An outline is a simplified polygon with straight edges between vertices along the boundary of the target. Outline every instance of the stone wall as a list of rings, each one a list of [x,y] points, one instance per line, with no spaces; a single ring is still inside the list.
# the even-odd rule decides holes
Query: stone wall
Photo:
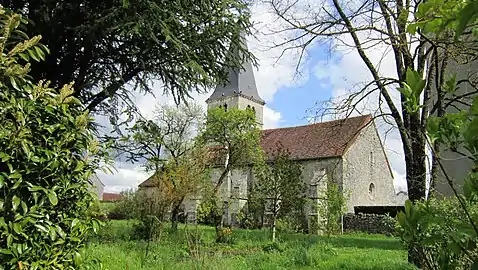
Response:
[[[353,212],[354,206],[389,206],[397,204],[396,195],[393,183],[393,176],[391,171],[381,142],[374,125],[371,124],[362,129],[355,142],[349,149],[343,158],[343,188],[349,196],[347,203],[348,212]]]
[[[344,232],[361,232],[377,234],[383,234],[390,235],[394,234],[395,230],[395,220],[391,217],[386,215],[370,214],[358,214],[348,213],[344,215],[343,220]]]

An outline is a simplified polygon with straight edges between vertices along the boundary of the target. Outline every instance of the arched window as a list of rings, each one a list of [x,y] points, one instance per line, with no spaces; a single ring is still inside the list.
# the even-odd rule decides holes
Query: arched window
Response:
[[[252,107],[252,112],[253,110],[254,116],[256,114],[255,107]]]
[[[374,200],[375,194],[375,187],[373,183],[370,183],[369,188],[369,195],[371,200]]]

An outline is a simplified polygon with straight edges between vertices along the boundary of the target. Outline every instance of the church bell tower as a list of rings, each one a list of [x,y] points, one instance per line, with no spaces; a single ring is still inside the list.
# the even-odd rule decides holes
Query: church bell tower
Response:
[[[217,85],[214,91],[206,101],[209,109],[221,106],[226,109],[230,108],[247,109],[253,110],[260,128],[262,129],[263,125],[263,108],[265,104],[264,100],[259,96],[256,85],[253,70],[253,64],[248,60],[242,64],[242,69],[239,68],[229,71],[228,80],[223,85]],[[239,34],[239,40],[247,50],[247,45],[244,33]],[[238,54],[233,56],[236,59],[243,59],[243,58],[239,51],[235,51],[230,49],[228,54]]]

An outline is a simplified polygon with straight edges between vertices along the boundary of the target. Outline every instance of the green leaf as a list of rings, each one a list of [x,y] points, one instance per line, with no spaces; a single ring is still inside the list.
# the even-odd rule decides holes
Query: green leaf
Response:
[[[13,179],[18,179],[22,177],[21,173],[17,171],[16,171],[8,176],[10,177],[8,178]]]
[[[20,89],[17,84],[15,79],[16,78],[12,76],[11,78],[10,76],[10,82],[13,88],[17,90],[21,90]]]
[[[0,254],[8,255],[12,255],[12,252],[10,250],[6,249],[0,249]]]
[[[23,201],[22,200],[21,205],[23,212],[23,214],[26,214],[28,212],[28,208],[25,202]]]
[[[22,53],[17,54],[24,60],[27,62],[29,62],[30,58],[29,58],[28,54]]]
[[[33,225],[40,230],[46,233],[50,232],[49,231],[45,226],[37,224]]]
[[[14,223],[13,225],[13,229],[17,234],[21,234],[22,233],[22,229],[20,224],[18,223]]]
[[[79,220],[75,218],[72,222],[71,227],[74,228],[79,222]]]
[[[50,191],[49,193],[48,191],[48,198],[51,204],[55,206],[56,204],[57,206],[58,200],[56,193],[54,191]]]
[[[410,200],[406,200],[405,205],[405,213],[408,219],[411,215],[412,207],[413,207],[411,202]]]
[[[12,245],[13,241],[13,235],[11,234],[10,233],[7,237],[7,247],[10,247]]]
[[[5,183],[5,179],[3,175],[0,174],[0,188],[2,188],[3,187]]]
[[[7,154],[3,152],[0,152],[0,157],[2,162],[4,162],[8,161],[11,157]]]
[[[82,256],[79,254],[81,253],[75,252],[74,257],[74,262],[75,266],[79,267],[82,263],[83,259],[82,261]]]
[[[31,191],[43,191],[46,189],[40,186],[32,186],[28,189]]]
[[[36,54],[34,50],[30,49],[28,49],[28,52],[31,58],[33,58],[35,61],[40,62],[40,60]]]
[[[468,25],[470,23],[474,21],[478,14],[478,5],[477,1],[469,1],[468,4],[458,13],[459,22],[456,28],[455,39],[458,39],[462,34]]]
[[[12,199],[12,207],[15,212],[16,210],[20,204],[21,202],[20,198],[15,195],[14,195]]]
[[[41,47],[35,46],[35,50],[37,54],[41,60],[45,60],[45,56],[44,52],[39,48]]]

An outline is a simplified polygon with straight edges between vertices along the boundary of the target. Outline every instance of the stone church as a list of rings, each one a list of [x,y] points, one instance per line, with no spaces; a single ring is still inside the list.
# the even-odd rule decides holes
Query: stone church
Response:
[[[393,183],[393,175],[386,154],[371,116],[366,115],[344,119],[299,126],[263,130],[261,143],[265,153],[271,155],[279,143],[290,152],[292,159],[300,162],[303,168],[302,176],[309,187],[307,196],[313,201],[319,202],[320,193],[327,187],[327,179],[329,178],[338,184],[341,190],[348,194],[347,207],[347,212],[354,212],[356,207],[381,206],[402,206],[406,198],[401,194],[396,194]],[[220,106],[227,108],[252,109],[255,113],[258,124],[263,127],[263,112],[265,101],[260,97],[254,78],[253,67],[250,62],[243,63],[243,69],[230,71],[227,85],[218,85],[215,90],[206,101],[208,109]],[[221,189],[222,200],[230,202],[227,213],[224,218],[225,224],[237,225],[236,216],[247,202],[248,191],[255,180],[251,167],[245,167],[231,171]],[[184,201],[183,209],[187,215],[189,221],[194,222],[200,198],[189,198]],[[222,167],[212,170],[211,180],[217,181],[222,171]],[[139,185],[140,190],[151,188],[153,181],[149,179]],[[309,220],[318,218],[316,210],[309,209],[307,213]]]

